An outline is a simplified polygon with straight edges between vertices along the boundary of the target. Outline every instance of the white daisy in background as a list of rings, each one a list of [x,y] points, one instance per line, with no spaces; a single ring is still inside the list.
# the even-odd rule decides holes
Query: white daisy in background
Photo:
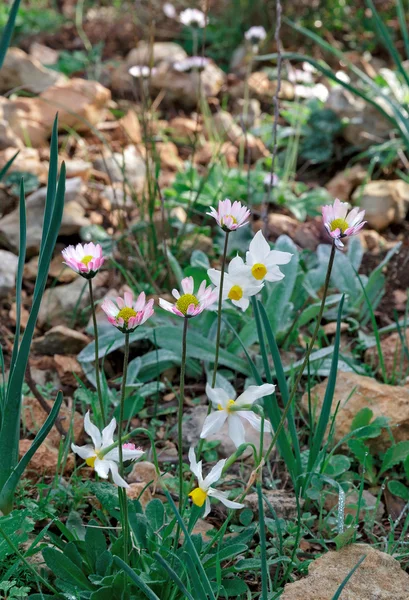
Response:
[[[131,76],[135,78],[143,78],[145,79],[155,75],[157,71],[158,70],[154,67],[152,68],[146,65],[136,65],[131,67],[128,71]]]
[[[159,300],[159,305],[164,309],[178,316],[188,318],[196,316],[214,304],[218,296],[212,286],[208,286],[206,281],[202,282],[196,294],[194,292],[194,281],[192,276],[182,279],[181,284],[183,294],[181,295],[179,291],[175,289],[172,290],[172,294],[177,301],[173,304],[161,298]]]
[[[264,41],[267,36],[267,34],[265,28],[261,26],[252,26],[245,34],[245,39],[251,43],[253,45],[257,45],[263,41]]]
[[[323,223],[329,234],[334,241],[336,246],[341,249],[345,246],[340,239],[343,238],[353,236],[357,234],[367,222],[363,221],[365,214],[365,210],[360,211],[357,206],[348,213],[349,204],[341,201],[337,198],[332,205],[326,205],[322,207]]]
[[[152,316],[154,312],[153,306],[154,300],[152,299],[147,302],[145,293],[141,292],[135,302],[132,292],[124,292],[124,298],[117,297],[115,301],[105,298],[101,306],[107,317],[109,322],[119,330],[124,333],[131,333],[139,326],[146,322],[146,320]]]
[[[193,56],[185,59],[180,60],[173,63],[172,68],[179,72],[189,72],[193,70],[200,71],[204,70],[209,63],[210,63],[210,59],[205,57],[197,56]]]
[[[241,257],[237,256],[229,263],[228,270],[224,275],[222,300],[230,299],[235,306],[240,308],[244,311],[249,307],[249,298],[262,290],[264,283],[256,283],[251,273],[251,267],[245,265]],[[214,269],[209,269],[207,273],[210,279],[215,286],[218,295],[221,279],[221,271]]]
[[[84,419],[84,430],[92,439],[93,445],[89,444],[83,446],[71,445],[72,451],[84,459],[87,465],[93,468],[100,477],[104,479],[108,478],[109,473],[111,473],[113,482],[120,487],[127,488],[130,487],[125,480],[120,476],[118,467],[119,459],[119,451],[118,447],[111,450],[104,455],[103,451],[114,444],[113,434],[116,428],[116,421],[115,417],[101,432],[91,421],[89,412],[87,412]],[[138,449],[132,444],[124,444],[122,452],[124,461],[136,460],[144,454],[143,450]]]
[[[175,19],[177,15],[176,9],[175,9],[174,5],[169,2],[165,2],[163,6],[163,11],[166,17],[170,18],[171,19]]]
[[[214,207],[210,207],[210,212],[206,213],[214,218],[220,227],[225,231],[233,231],[247,224],[251,213],[249,209],[238,201],[232,202],[228,198],[219,202],[217,211]]]
[[[205,511],[203,517],[204,519],[211,511],[210,497],[218,498],[227,508],[237,509],[244,508],[243,504],[229,500],[227,493],[215,489],[211,486],[219,480],[222,474],[226,459],[218,461],[205,478],[203,480],[202,469],[202,461],[197,462],[194,448],[190,448],[189,452],[190,468],[191,472],[195,475],[198,481],[198,486],[189,493],[189,495],[196,506],[201,507],[205,504]]]
[[[261,230],[255,236],[250,244],[249,249],[246,254],[246,265],[250,267],[251,273],[255,280],[260,282],[265,280],[271,282],[279,281],[284,278],[284,274],[280,270],[278,265],[288,264],[293,256],[291,253],[274,250],[271,250],[269,243],[265,239]]]
[[[275,386],[271,384],[264,384],[260,386],[249,386],[237,399],[231,398],[227,392],[221,388],[212,388],[208,383],[206,386],[206,394],[211,401],[215,411],[206,417],[200,437],[205,438],[220,431],[227,420],[228,426],[228,432],[229,436],[237,448],[246,441],[243,420],[248,421],[253,428],[260,432],[261,428],[262,419],[251,410],[252,404],[257,400],[274,392]],[[271,426],[268,420],[264,420],[264,432],[271,432]]]
[[[198,9],[194,8],[189,8],[182,11],[179,16],[179,21],[184,25],[189,27],[193,27],[204,28],[208,22],[208,19],[204,13]]]

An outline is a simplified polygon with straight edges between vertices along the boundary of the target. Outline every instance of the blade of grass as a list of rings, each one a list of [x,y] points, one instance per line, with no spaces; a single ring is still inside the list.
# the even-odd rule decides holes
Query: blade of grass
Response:
[[[190,594],[185,586],[177,574],[168,563],[158,552],[154,552],[153,555],[155,558],[167,572],[171,578],[176,584],[187,600],[195,600],[191,594]]]
[[[341,596],[341,594],[343,590],[355,572],[366,558],[366,555],[363,555],[359,560],[356,565],[355,565],[344,579],[338,588],[338,589],[332,598],[332,600],[340,600]]]
[[[397,4],[397,14],[402,35],[404,42],[406,57],[409,61],[409,37],[407,25],[406,23],[405,12],[402,2],[402,0],[396,0]]]
[[[260,480],[258,478],[257,485],[258,504],[259,520],[259,531],[260,543],[261,565],[261,577],[262,591],[260,596],[261,600],[268,600],[268,582],[269,580],[267,568],[267,558],[266,535],[265,529],[264,508],[263,498]]]
[[[15,0],[11,8],[7,22],[0,41],[0,70],[2,66],[6,55],[6,53],[8,48],[10,44],[20,3],[20,0]]]
[[[23,275],[26,253],[26,219],[25,198],[24,179],[21,179],[20,186],[19,215],[20,228],[19,251],[18,265],[16,283],[16,330],[10,366],[10,370],[13,369],[17,356],[20,338],[21,309],[22,299],[22,287]]]
[[[336,381],[339,353],[341,326],[342,313],[345,296],[343,295],[339,305],[337,321],[337,329],[334,344],[334,348],[330,371],[328,379],[320,416],[313,439],[308,461],[308,465],[307,469],[309,473],[313,472],[319,451],[321,447],[327,428],[330,416]]]
[[[161,600],[147,585],[142,578],[138,576],[132,568],[125,563],[122,559],[117,556],[114,556],[114,561],[119,567],[123,569],[125,573],[137,586],[147,597],[150,600]]]
[[[0,171],[0,181],[2,181],[2,180],[6,174],[16,158],[20,152],[20,150],[19,149],[5,165]]]

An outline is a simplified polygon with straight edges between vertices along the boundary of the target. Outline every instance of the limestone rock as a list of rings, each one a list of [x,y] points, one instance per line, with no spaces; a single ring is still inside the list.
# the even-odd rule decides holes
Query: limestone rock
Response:
[[[47,418],[47,414],[36,399],[31,397],[24,397],[21,416],[23,428],[33,434],[38,432]],[[83,418],[81,414],[74,410],[73,419],[73,439],[77,444],[82,436],[83,430]],[[72,411],[63,403],[61,406],[58,417],[61,418],[61,423],[65,431],[69,431],[72,418]],[[56,427],[54,426],[48,435],[47,440],[53,447],[58,448],[61,440],[61,436]],[[52,402],[48,402],[50,409],[52,408]]]
[[[310,564],[308,577],[286,585],[279,600],[332,600],[341,584],[362,557],[366,555],[366,557],[347,583],[340,596],[340,600],[407,600],[409,596],[409,575],[402,570],[398,562],[393,557],[366,544],[355,544],[344,547],[339,552],[328,552]]]
[[[192,411],[187,413],[187,417],[183,427],[183,438],[184,446],[188,448],[197,444],[200,438],[200,434],[207,414],[207,406],[198,406]],[[220,445],[217,448],[217,452],[222,459],[230,456],[235,452],[236,448],[234,444],[228,436],[228,427],[226,422],[221,430],[205,439],[208,441],[220,441]],[[246,441],[255,444],[258,449],[260,439],[260,435],[246,420],[243,424],[245,429]],[[264,434],[264,448],[266,451],[272,439],[270,433]],[[252,450],[248,447],[241,457],[245,458],[252,456]]]
[[[261,71],[259,72],[253,72],[248,79],[248,83],[250,94],[250,96],[257,98],[261,102],[271,104],[273,98],[277,89],[277,81],[271,80],[266,72]],[[287,100],[294,100],[294,85],[287,81],[282,81],[281,84],[279,98]]]
[[[177,146],[172,142],[160,142],[155,144],[155,154],[157,154],[160,161],[162,170],[166,170],[177,171],[183,169],[183,160],[179,157],[178,152]]]
[[[66,175],[67,179],[69,178],[80,177],[85,183],[90,179],[92,167],[92,163],[90,162],[79,159],[65,159]]]
[[[348,372],[338,371],[332,407],[332,414],[340,404],[335,423],[334,443],[339,442],[350,430],[353,419],[362,408],[371,408],[374,418],[381,416],[389,418],[389,424],[392,428],[394,438],[396,442],[407,440],[409,436],[409,386],[400,387],[383,384],[372,378]],[[311,398],[313,414],[317,417],[320,413],[327,384],[327,379],[312,388],[311,393]],[[383,451],[390,446],[390,437],[388,431],[383,431],[379,437],[367,440],[368,444],[377,451]],[[301,405],[308,412],[308,393],[302,396]]]
[[[234,144],[237,148],[244,147],[246,155],[250,158],[251,162],[254,162],[263,157],[267,157],[269,153],[261,140],[250,133],[246,134],[238,124],[234,120],[233,116],[226,111],[218,111],[213,117],[212,124],[215,128],[217,133],[221,138]]]
[[[147,489],[145,483],[131,483],[127,489],[126,488],[126,493],[128,497],[132,500],[138,500],[144,508],[148,504],[151,499],[152,501],[152,495],[148,487]]]
[[[12,253],[4,250],[0,250],[0,300],[7,297],[15,288],[15,283],[17,271],[18,261],[18,257]]]
[[[152,74],[150,82],[153,91],[157,93],[160,91],[164,93],[164,102],[179,104],[186,108],[192,108],[196,107],[199,100],[199,89],[205,98],[213,97],[218,95],[225,80],[225,75],[223,71],[210,61],[202,71],[180,72],[174,69],[168,63],[162,62]]]
[[[41,93],[58,82],[66,79],[63,75],[57,71],[51,70],[46,68],[34,57],[27,54],[22,50],[15,47],[10,47],[7,52],[0,74],[0,93],[4,93],[12,90],[18,88],[37,94]]]
[[[78,382],[77,378],[84,379],[84,374],[81,366],[76,357],[72,355],[67,355],[55,354],[53,358],[59,379],[62,385],[74,388],[78,388]]]
[[[78,331],[69,328],[63,325],[57,325],[48,331],[44,336],[34,339],[32,345],[32,350],[34,353],[46,355],[63,354],[78,354],[91,340],[84,334]]]
[[[126,65],[128,69],[133,66],[138,65],[148,65],[152,63],[156,65],[161,62],[173,63],[187,58],[187,54],[183,48],[179,44],[171,42],[155,42],[154,45],[141,41],[136,48],[132,49],[126,58]]]
[[[146,461],[142,461],[140,462],[136,462],[133,467],[131,472],[128,477],[129,483],[142,483],[146,485],[151,482],[155,483],[157,479],[156,469],[153,463]]]
[[[58,61],[59,55],[58,51],[37,42],[33,42],[30,47],[29,52],[30,56],[34,59],[38,61],[43,65],[47,66],[56,64]]]
[[[326,108],[330,108],[336,113],[339,118],[348,119],[348,124],[342,130],[343,137],[351,144],[367,147],[374,143],[374,140],[381,140],[389,135],[391,127],[390,121],[371,105],[359,98],[355,96],[347,90],[340,86],[332,87],[326,103]]]
[[[278,518],[289,519],[296,517],[297,513],[297,503],[294,495],[280,490],[263,490],[263,495],[266,499],[264,502],[265,515],[273,517],[273,515],[269,506],[272,506]],[[245,505],[253,511],[258,516],[258,493],[252,493],[247,495],[244,501]]]
[[[45,440],[39,447],[29,463],[25,472],[26,477],[33,477],[36,482],[42,475],[49,476],[55,476],[57,469],[61,469],[61,463],[64,464],[64,474],[69,474],[74,470],[75,464],[74,454],[69,453],[65,462],[63,463],[59,454],[59,450],[46,441]],[[31,446],[32,440],[25,440],[20,440],[19,447],[19,454],[21,458],[28,450]]]
[[[184,117],[175,117],[169,121],[168,127],[171,133],[172,137],[177,139],[178,141],[181,140],[193,141],[198,134],[202,132],[202,127],[200,123],[195,119]]]
[[[48,171],[48,161],[40,161],[40,156],[38,150],[35,148],[22,148],[17,156],[8,170],[8,173],[15,172],[28,172],[37,176],[40,181],[46,182]],[[0,170],[4,167],[14,155],[17,150],[13,147],[12,147],[0,152]]]
[[[81,205],[82,181],[80,178],[74,178],[66,181],[65,207],[60,232],[63,235],[71,235],[79,232],[80,228],[89,224],[88,219],[84,217],[84,210]],[[47,188],[41,188],[26,198],[27,230],[27,255],[32,256],[39,251],[41,239]],[[0,240],[13,251],[17,253],[19,246],[19,207],[4,217],[0,221]]]
[[[405,218],[406,214],[409,209],[409,184],[401,180],[379,180],[370,182],[364,186],[363,190],[357,189],[353,195],[353,199],[359,202],[362,209],[366,209],[365,217],[370,227],[380,231],[384,229],[393,223],[401,223]]]
[[[367,514],[372,518],[374,517],[378,520],[380,520],[384,514],[385,508],[383,502],[378,502],[377,498],[368,490],[363,490],[360,507],[359,520],[363,520]],[[357,491],[353,490],[346,494],[345,503],[345,515],[351,515],[356,518],[359,500],[359,494]],[[325,499],[325,509],[330,510],[338,506],[339,500],[339,494],[329,493]],[[373,514],[376,507],[376,515]]]
[[[143,191],[146,180],[146,164],[144,159],[138,152],[134,146],[126,146],[123,153],[114,153],[103,158],[98,158],[93,162],[96,169],[108,174],[109,178],[112,182],[122,182],[124,179],[133,187],[135,192],[139,194]]]
[[[51,133],[54,120],[57,112],[59,116],[59,129],[64,131],[68,128],[84,133],[89,131],[106,117],[106,107],[111,98],[111,92],[96,81],[75,78],[57,84],[50,87],[35,98],[18,98],[14,100],[1,99],[0,118],[7,120],[14,133],[23,141],[29,140],[32,147],[38,147],[44,145]]]
[[[87,281],[81,277],[76,279],[73,283],[52,288],[46,290],[43,297],[39,312],[38,320],[38,324],[41,328],[47,325],[54,326],[69,323],[72,317],[73,312],[76,308],[81,309],[89,304],[89,295]],[[100,297],[105,292],[100,288],[106,280],[106,273],[101,272],[93,279],[96,296]]]
[[[398,378],[402,373],[405,374],[409,366],[409,361],[405,352],[403,351],[399,333],[396,332],[381,340],[381,344],[385,367],[388,378]],[[378,352],[376,347],[366,349],[365,356],[365,362],[375,369],[379,374],[380,370],[380,365]],[[409,328],[406,331],[406,344],[409,345]]]
[[[338,173],[326,184],[326,188],[331,195],[332,196],[341,200],[341,201],[348,202],[352,193],[357,186],[363,183],[367,174],[367,172],[362,165],[358,164],[352,167]]]

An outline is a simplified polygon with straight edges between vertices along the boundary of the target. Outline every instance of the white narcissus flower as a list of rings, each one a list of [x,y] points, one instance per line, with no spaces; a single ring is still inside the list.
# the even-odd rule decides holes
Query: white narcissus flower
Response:
[[[196,506],[201,507],[205,504],[205,511],[203,517],[204,519],[211,511],[210,497],[218,498],[227,508],[237,509],[244,508],[243,504],[229,500],[227,493],[215,489],[211,486],[219,480],[222,474],[226,459],[218,461],[205,478],[203,480],[202,469],[202,461],[197,462],[194,448],[192,446],[189,451],[190,468],[191,472],[195,475],[198,481],[198,486],[189,493],[189,495]]]
[[[249,386],[237,399],[231,398],[227,392],[221,388],[212,388],[208,383],[206,389],[206,393],[216,410],[206,417],[200,437],[205,438],[220,431],[226,421],[228,424],[228,432],[229,436],[237,448],[245,442],[245,431],[242,420],[248,421],[253,428],[260,432],[261,428],[262,419],[249,409],[255,401],[274,392],[275,386],[271,384],[264,384],[260,386]],[[272,427],[266,419],[264,422],[264,432],[270,432]]]
[[[249,249],[246,254],[246,265],[251,268],[251,273],[255,280],[260,282],[265,280],[271,282],[279,281],[284,278],[284,274],[280,270],[278,265],[288,264],[293,256],[291,253],[274,250],[271,250],[269,243],[265,239],[261,230],[255,236],[250,244]]]
[[[264,283],[255,283],[254,279],[251,274],[251,268],[245,265],[243,259],[237,255],[229,264],[228,271],[224,274],[223,291],[223,300],[230,299],[234,305],[239,307],[244,311],[249,307],[249,298],[259,292],[263,287]],[[221,280],[221,271],[214,269],[209,269],[207,272],[210,279],[215,286],[218,294]]]
[[[180,13],[179,18],[180,22],[184,25],[193,27],[204,28],[208,21],[208,19],[204,13],[198,9],[193,8],[187,8]]]
[[[92,439],[93,445],[89,444],[83,446],[71,445],[72,451],[85,460],[86,464],[94,469],[101,478],[106,479],[111,472],[113,482],[120,487],[127,488],[130,487],[125,480],[120,476],[118,467],[119,459],[119,450],[117,446],[103,455],[103,451],[114,444],[113,435],[116,428],[116,421],[115,417],[101,432],[91,421],[89,412],[87,412],[84,419],[84,427],[85,431]],[[124,444],[122,451],[124,461],[135,460],[141,457],[144,452],[139,449],[135,449],[134,444]]]
[[[251,213],[249,209],[238,201],[232,202],[228,198],[219,202],[217,211],[214,207],[210,207],[210,212],[206,213],[208,215],[213,217],[221,228],[225,231],[233,231],[247,224]]]
[[[349,237],[357,234],[367,222],[363,221],[365,214],[365,210],[360,211],[357,206],[348,213],[349,204],[342,202],[337,198],[332,205],[326,205],[322,207],[323,223],[329,234],[334,241],[336,246],[340,249],[344,247],[341,238]]]
[[[254,45],[256,45],[261,42],[266,38],[267,34],[265,28],[261,26],[252,26],[245,34],[245,39],[250,42]]]
[[[178,290],[173,289],[172,294],[176,300],[175,305],[161,298],[159,300],[159,305],[164,309],[180,317],[190,318],[198,315],[213,304],[218,297],[212,286],[207,286],[205,279],[201,284],[196,294],[194,292],[194,281],[192,276],[182,279],[181,284],[183,294],[181,295]]]

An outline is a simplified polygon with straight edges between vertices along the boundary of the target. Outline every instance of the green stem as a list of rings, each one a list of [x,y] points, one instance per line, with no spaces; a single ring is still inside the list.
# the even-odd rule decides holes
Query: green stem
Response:
[[[89,292],[91,305],[92,309],[92,313],[94,332],[95,357],[96,384],[100,411],[100,415],[102,422],[104,428],[106,424],[105,410],[102,394],[100,378],[99,355],[99,342],[97,325],[95,305],[93,293],[92,279],[88,279],[89,287]]]
[[[220,285],[218,303],[218,307],[216,343],[215,357],[213,374],[212,383],[212,388],[215,387],[218,364],[219,356],[220,339],[221,329],[222,306],[223,298],[223,286],[224,282],[225,266],[227,255],[227,251],[229,235],[230,231],[227,231],[226,234],[223,254],[222,259],[221,270]],[[211,406],[209,403],[209,407]]]
[[[335,243],[333,242],[327,270],[320,310],[318,316],[314,332],[306,352],[304,360],[297,377],[288,401],[284,408],[280,422],[275,433],[268,449],[265,455],[265,461],[267,461],[269,455],[273,449],[277,441],[279,435],[283,427],[295,397],[297,390],[305,369],[307,365],[316,340],[318,335],[325,306],[325,303],[328,291],[331,274],[335,256],[336,248]]]
[[[122,427],[124,419],[124,409],[126,390],[127,373],[129,358],[129,331],[125,335],[125,343],[123,369],[120,404],[118,431],[119,470],[121,477],[124,478],[123,448]],[[119,499],[121,507],[121,511],[122,527],[124,539],[123,543],[124,553],[124,561],[126,562],[128,558],[128,540],[129,536],[128,515],[128,501],[126,492],[123,488],[118,488]]]
[[[182,513],[184,508],[183,501],[183,418],[185,379],[186,359],[187,341],[188,319],[186,316],[184,319],[182,343],[182,351],[180,375],[179,405],[178,408],[178,450],[179,472],[179,503]]]

